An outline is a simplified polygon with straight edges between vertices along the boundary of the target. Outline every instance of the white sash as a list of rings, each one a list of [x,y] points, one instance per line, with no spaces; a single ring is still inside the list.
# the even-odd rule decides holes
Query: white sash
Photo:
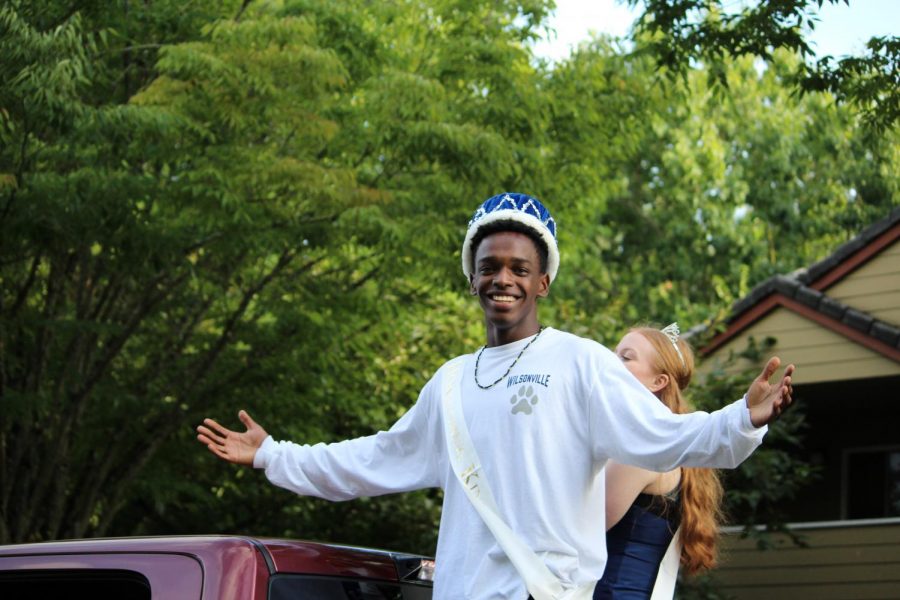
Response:
[[[679,527],[676,531],[661,562],[656,580],[649,600],[670,600],[674,597],[674,593],[681,556],[682,546]]]
[[[529,593],[536,600],[591,600],[597,582],[593,581],[578,587],[565,587],[543,562],[509,527],[500,515],[488,482],[484,476],[480,461],[472,443],[462,412],[461,379],[466,357],[458,357],[445,366],[442,382],[442,405],[444,428],[450,463],[467,496],[525,583]],[[673,597],[681,553],[680,528],[675,534],[661,563],[651,600],[669,600]]]

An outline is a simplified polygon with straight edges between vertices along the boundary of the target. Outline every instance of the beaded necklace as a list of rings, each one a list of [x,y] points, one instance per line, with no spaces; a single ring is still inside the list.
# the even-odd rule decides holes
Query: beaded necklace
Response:
[[[482,389],[489,389],[501,381],[507,376],[518,361],[531,344],[539,337],[544,329],[541,325],[537,333],[524,347],[503,375],[489,385],[482,385],[478,380],[477,374],[480,358],[486,346],[484,346],[480,349],[476,358],[476,363],[474,373],[475,384]]]

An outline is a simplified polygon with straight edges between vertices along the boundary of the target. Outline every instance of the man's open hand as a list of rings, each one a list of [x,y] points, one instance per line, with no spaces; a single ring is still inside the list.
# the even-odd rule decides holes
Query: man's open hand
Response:
[[[752,383],[747,393],[747,405],[750,411],[751,421],[755,427],[761,427],[776,420],[792,403],[792,391],[791,377],[795,369],[794,365],[790,365],[785,369],[780,381],[773,385],[769,381],[780,365],[779,357],[773,357],[768,362],[761,373]]]
[[[198,434],[197,439],[206,446],[214,454],[220,458],[232,463],[251,466],[257,450],[268,436],[267,432],[248,415],[245,411],[241,410],[238,414],[240,421],[246,426],[247,430],[241,433],[227,429],[211,418],[204,419],[204,424],[197,427]]]

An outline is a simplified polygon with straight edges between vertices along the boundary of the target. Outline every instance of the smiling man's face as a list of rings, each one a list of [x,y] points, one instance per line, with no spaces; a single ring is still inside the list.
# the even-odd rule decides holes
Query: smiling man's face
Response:
[[[519,232],[501,231],[487,236],[478,245],[474,259],[474,270],[470,278],[470,287],[473,295],[477,295],[485,315],[489,346],[510,343],[537,333],[539,326],[537,315],[537,298],[547,296],[549,289],[549,276],[542,271],[540,258],[534,242],[529,236]]]

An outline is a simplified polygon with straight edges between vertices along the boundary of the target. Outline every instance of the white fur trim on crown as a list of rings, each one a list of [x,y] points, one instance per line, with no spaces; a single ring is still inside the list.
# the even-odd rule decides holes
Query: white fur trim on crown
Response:
[[[484,215],[470,225],[466,234],[462,250],[462,265],[464,274],[468,280],[471,274],[471,269],[474,258],[471,251],[471,241],[475,234],[481,227],[496,221],[509,220],[519,222],[533,230],[543,239],[548,248],[548,258],[547,271],[551,283],[554,279],[558,270],[560,259],[556,240],[545,225],[537,218],[529,214],[513,209],[500,209]]]

